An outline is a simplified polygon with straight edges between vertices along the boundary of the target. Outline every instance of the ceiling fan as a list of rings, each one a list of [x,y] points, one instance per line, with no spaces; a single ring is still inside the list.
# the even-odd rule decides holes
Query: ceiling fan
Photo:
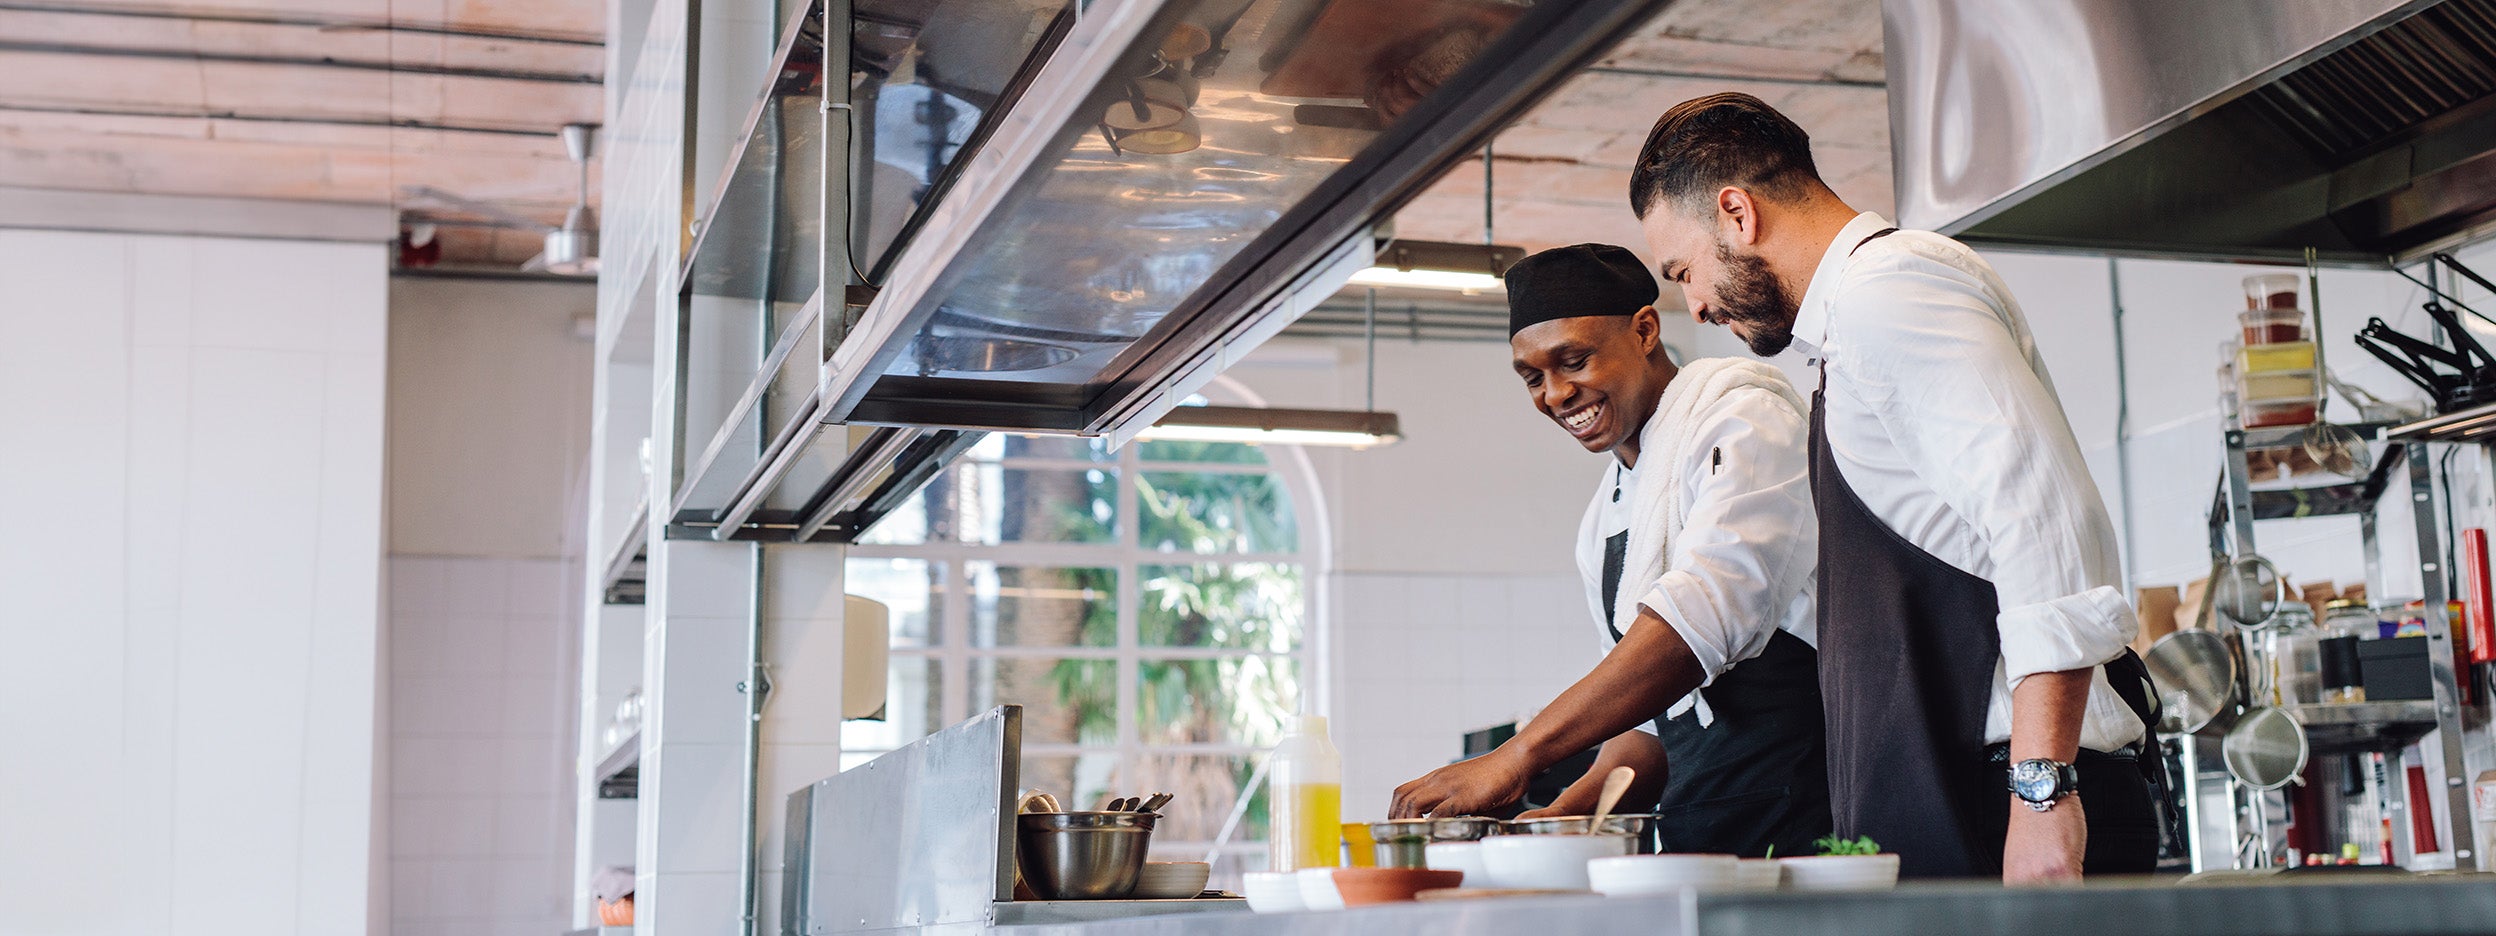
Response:
[[[430,186],[409,186],[402,191],[410,202],[432,202],[464,213],[492,219],[498,226],[540,232],[544,243],[540,252],[521,265],[521,270],[571,276],[594,276],[599,268],[597,216],[588,203],[587,162],[591,152],[593,124],[567,124],[558,132],[578,172],[577,196],[560,227]],[[415,218],[421,223],[437,223],[439,219]]]

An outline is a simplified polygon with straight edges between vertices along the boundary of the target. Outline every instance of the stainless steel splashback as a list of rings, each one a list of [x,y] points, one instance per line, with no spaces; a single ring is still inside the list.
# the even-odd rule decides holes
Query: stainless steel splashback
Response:
[[[814,935],[985,923],[994,902],[1012,899],[1013,870],[1012,817],[1020,780],[1021,706],[1005,705],[817,783],[791,796],[790,892],[782,911],[801,925],[784,929]]]
[[[2294,256],[2311,245],[2340,260],[2374,262],[2465,236],[2486,223],[2496,204],[2496,164],[2478,158],[2496,146],[2487,121],[2496,104],[2496,36],[2488,32],[2492,7],[2481,0],[2297,0],[2021,0],[1884,0],[1896,196],[1902,223],[1983,242],[2160,254],[2247,257]]]

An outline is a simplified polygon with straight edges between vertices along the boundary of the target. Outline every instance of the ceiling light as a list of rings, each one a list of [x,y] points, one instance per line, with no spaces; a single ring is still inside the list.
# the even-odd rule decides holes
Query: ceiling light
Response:
[[[1347,282],[1351,285],[1390,288],[1412,288],[1455,291],[1474,296],[1485,292],[1504,292],[1504,279],[1485,273],[1422,269],[1402,270],[1387,266],[1374,266],[1354,273]]]
[[[1135,437],[1140,440],[1310,445],[1362,448],[1393,443],[1401,439],[1400,419],[1392,412],[1221,406],[1178,406]]]
[[[576,203],[569,209],[563,226],[545,231],[542,252],[523,265],[523,269],[568,275],[589,276],[598,273],[598,233],[596,213],[588,204],[587,172],[593,126],[583,124],[568,124],[561,129],[560,136],[578,172],[579,186]]]
[[[1521,247],[1396,239],[1377,248],[1375,265],[1352,275],[1348,283],[1357,286],[1430,289],[1459,292],[1468,295],[1504,291],[1504,273],[1525,255]]]

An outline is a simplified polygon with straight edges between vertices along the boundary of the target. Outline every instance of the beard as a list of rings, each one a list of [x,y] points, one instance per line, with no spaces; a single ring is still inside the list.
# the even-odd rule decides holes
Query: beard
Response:
[[[1770,358],[1786,350],[1793,340],[1793,326],[1799,306],[1790,296],[1780,280],[1770,272],[1764,259],[1756,255],[1736,255],[1727,244],[1719,241],[1716,250],[1722,271],[1715,284],[1717,301],[1707,318],[1722,325],[1742,324],[1748,331],[1746,342],[1753,354]]]

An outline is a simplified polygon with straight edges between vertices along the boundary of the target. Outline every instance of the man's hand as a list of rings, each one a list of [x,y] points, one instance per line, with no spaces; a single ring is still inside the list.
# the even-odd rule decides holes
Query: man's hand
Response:
[[[2011,814],[2003,853],[2004,883],[2012,885],[2029,884],[2077,883],[2081,878],[2087,838],[2086,821],[2079,795],[2065,795],[2050,811],[2036,812],[2015,795],[2010,797]]]
[[[1474,815],[1520,800],[1525,793],[1532,773],[1525,759],[1507,744],[1487,754],[1441,768],[1398,787],[1393,794],[1391,818],[1398,819]]]

